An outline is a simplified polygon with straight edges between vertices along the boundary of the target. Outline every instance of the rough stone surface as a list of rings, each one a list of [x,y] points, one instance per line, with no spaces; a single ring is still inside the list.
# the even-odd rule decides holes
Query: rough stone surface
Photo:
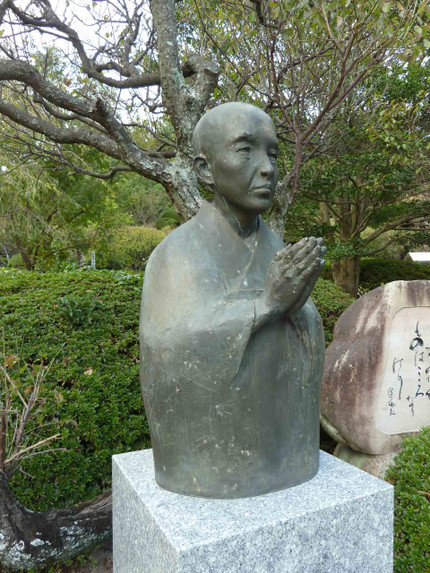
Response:
[[[337,323],[332,344],[327,348],[321,395],[321,421],[324,428],[333,438],[357,451],[375,455],[397,451],[405,434],[418,431],[422,427],[430,424],[430,281],[396,281],[373,290],[359,299],[344,312]]]
[[[373,455],[355,451],[347,446],[340,444],[339,443],[334,452],[334,455],[340,459],[378,478],[383,479],[388,468],[392,463],[398,452],[392,452],[385,454]]]
[[[232,500],[212,500],[183,496],[163,490],[156,485],[151,450],[113,456],[114,573],[123,573],[382,573],[392,572],[393,487],[323,452],[320,457],[320,472],[311,480],[293,488],[252,498]]]

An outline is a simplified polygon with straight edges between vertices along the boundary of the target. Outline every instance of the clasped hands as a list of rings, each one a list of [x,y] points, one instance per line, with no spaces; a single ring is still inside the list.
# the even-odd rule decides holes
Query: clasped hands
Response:
[[[278,252],[270,264],[267,274],[265,290],[260,299],[257,310],[266,314],[285,312],[292,315],[303,306],[308,298],[324,266],[324,255],[326,251],[322,238],[309,237],[301,240],[293,245],[287,245],[282,251]]]

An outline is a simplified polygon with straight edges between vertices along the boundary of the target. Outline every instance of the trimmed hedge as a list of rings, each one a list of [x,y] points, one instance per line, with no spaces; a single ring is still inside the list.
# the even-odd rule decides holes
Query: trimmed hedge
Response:
[[[161,230],[167,227],[174,228],[180,225],[181,223],[180,219],[178,214],[174,208],[169,208],[164,211],[161,216],[156,223],[156,228]]]
[[[24,364],[35,370],[43,363],[52,365],[43,387],[42,404],[34,428],[39,440],[59,432],[62,437],[51,446],[66,449],[30,458],[21,465],[25,473],[16,472],[11,484],[21,500],[30,509],[45,510],[53,506],[60,507],[92,498],[110,486],[111,454],[149,447],[149,434],[140,393],[139,374],[138,323],[142,275],[131,275],[123,272],[87,270],[45,274],[14,270],[0,271],[0,325],[4,329],[5,357],[18,356],[21,361],[8,360],[10,373],[21,388],[27,391],[32,382]],[[331,330],[339,315],[353,300],[329,281],[319,280],[312,295],[322,315],[327,341],[331,340]],[[38,424],[47,425],[37,429]]]
[[[154,249],[165,237],[167,233],[163,231],[151,227],[135,226],[121,227],[116,231],[110,244],[106,251],[97,255],[97,267],[117,270],[122,269],[126,269],[136,271],[144,271],[146,263],[151,253]]]
[[[332,341],[333,335],[333,330],[336,323],[341,314],[353,303],[355,299],[338,287],[331,281],[320,278],[317,282],[311,296],[321,315],[323,323],[326,341],[326,346]]]
[[[385,479],[395,485],[395,534],[394,539],[395,561],[394,572],[399,573],[424,573],[430,571],[430,427],[424,429],[416,436],[406,438],[403,443],[401,452],[396,457],[393,464],[387,471]]]
[[[389,282],[401,280],[430,280],[430,265],[421,264],[410,261],[387,259],[365,258],[361,260],[360,277],[360,288],[366,292]]]
[[[20,271],[1,271],[0,276],[0,338],[3,330],[6,357],[16,355],[20,362],[8,361],[10,374],[23,391],[28,391],[32,379],[22,364],[27,363],[35,372],[41,364],[52,364],[41,395],[42,405],[32,428],[40,439],[60,432],[61,438],[53,443],[53,447],[67,449],[33,457],[23,461],[22,468],[26,473],[16,472],[11,483],[22,502],[31,509],[46,510],[51,506],[60,507],[93,498],[111,485],[111,454],[138,449],[149,445],[149,434],[140,393],[138,362],[139,358],[138,339],[139,306],[142,277],[108,271],[37,274]],[[0,350],[3,354],[3,340]]]
[[[362,258],[360,264],[359,294],[363,294],[371,290],[387,283],[399,280],[430,280],[430,265],[415,263],[411,261],[389,259],[373,258]],[[325,266],[322,273],[322,278],[332,281],[331,263],[328,261]]]

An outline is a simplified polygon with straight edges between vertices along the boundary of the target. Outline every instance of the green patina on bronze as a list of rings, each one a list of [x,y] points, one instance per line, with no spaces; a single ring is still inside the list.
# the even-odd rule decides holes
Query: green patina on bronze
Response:
[[[228,103],[207,112],[197,125],[194,138],[196,173],[203,184],[214,191],[214,202],[205,202],[194,218],[171,233],[153,252],[146,269],[140,323],[142,388],[153,446],[156,481],[162,488],[188,495],[215,498],[232,498],[258,495],[296,485],[312,478],[318,470],[320,385],[324,358],[324,336],[320,317],[309,295],[322,269],[324,248],[320,239],[308,238],[286,247],[264,222],[261,215],[271,204],[277,181],[277,139],[272,120],[261,110],[248,104]]]

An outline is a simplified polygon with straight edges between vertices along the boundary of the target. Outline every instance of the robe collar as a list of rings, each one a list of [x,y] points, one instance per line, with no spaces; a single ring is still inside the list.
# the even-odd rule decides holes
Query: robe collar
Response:
[[[213,259],[212,264],[222,271],[228,292],[264,290],[265,282],[268,266],[277,250],[276,240],[262,218],[258,215],[258,227],[256,232],[255,248],[249,248],[244,240],[216,207],[208,201],[204,201],[196,217],[196,222],[203,231],[205,242]]]

